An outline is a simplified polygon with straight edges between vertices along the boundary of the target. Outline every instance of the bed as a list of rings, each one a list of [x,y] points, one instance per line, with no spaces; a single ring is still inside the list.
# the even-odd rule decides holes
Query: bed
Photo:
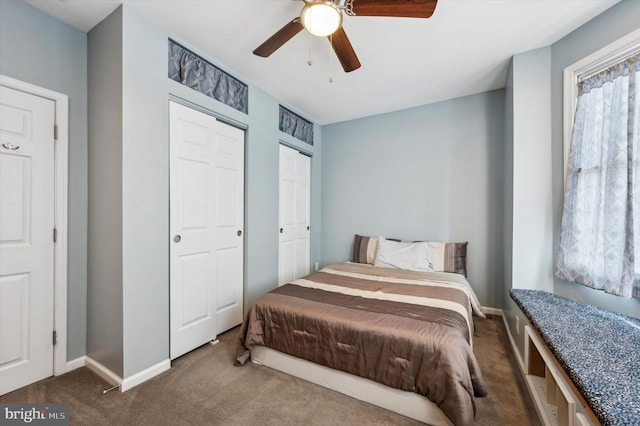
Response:
[[[284,285],[260,297],[249,310],[243,323],[236,353],[236,365],[244,365],[250,358],[258,362],[427,423],[465,425],[473,424],[475,409],[474,397],[485,396],[487,392],[483,377],[472,349],[473,313],[482,316],[481,307],[467,280],[462,274],[412,270],[377,266],[352,261],[333,265]]]

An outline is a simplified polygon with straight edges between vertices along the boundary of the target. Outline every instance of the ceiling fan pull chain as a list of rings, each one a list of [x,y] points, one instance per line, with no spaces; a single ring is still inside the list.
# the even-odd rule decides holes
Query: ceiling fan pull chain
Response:
[[[308,63],[307,61],[308,66],[312,66],[313,65],[312,56],[312,37],[311,33],[307,32],[308,44]]]

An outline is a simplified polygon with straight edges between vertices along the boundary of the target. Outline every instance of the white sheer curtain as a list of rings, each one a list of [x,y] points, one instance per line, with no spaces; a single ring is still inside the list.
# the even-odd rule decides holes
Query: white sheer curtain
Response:
[[[557,270],[558,277],[620,296],[640,298],[640,77],[640,53],[597,74],[580,83],[568,165],[568,171]]]

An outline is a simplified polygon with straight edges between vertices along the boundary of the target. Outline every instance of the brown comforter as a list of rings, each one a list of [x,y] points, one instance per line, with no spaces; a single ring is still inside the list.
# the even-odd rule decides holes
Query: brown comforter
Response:
[[[236,355],[236,365],[243,365],[250,357],[250,350],[256,345],[261,345],[332,368],[370,379],[392,387],[421,394],[437,404],[455,425],[472,425],[475,412],[474,396],[485,396],[487,392],[480,369],[471,347],[473,328],[471,304],[465,279],[454,275],[453,282],[445,282],[452,274],[416,272],[346,263],[333,265],[271,291],[258,299],[248,312],[242,327]]]

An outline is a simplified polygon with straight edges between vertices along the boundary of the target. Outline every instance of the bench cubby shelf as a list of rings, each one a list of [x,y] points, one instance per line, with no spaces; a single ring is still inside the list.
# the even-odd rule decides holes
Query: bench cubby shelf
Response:
[[[594,426],[600,424],[584,405],[582,398],[576,394],[562,369],[538,334],[530,325],[526,325],[524,334],[525,352],[525,379],[534,403],[541,419],[545,425],[570,426]]]

